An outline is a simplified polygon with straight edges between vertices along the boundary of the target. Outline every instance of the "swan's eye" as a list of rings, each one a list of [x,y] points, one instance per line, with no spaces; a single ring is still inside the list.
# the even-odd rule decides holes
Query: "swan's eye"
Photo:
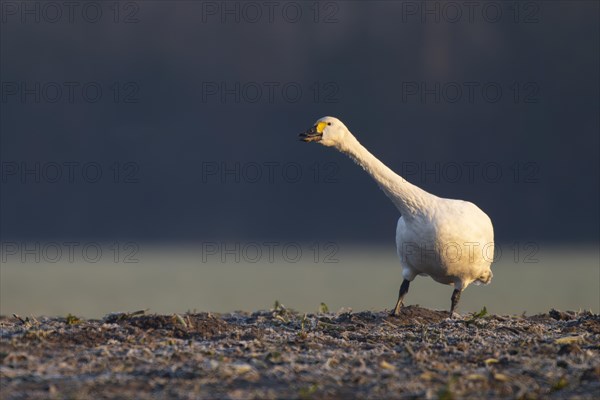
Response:
[[[327,125],[330,126],[331,124],[331,122],[328,122]]]

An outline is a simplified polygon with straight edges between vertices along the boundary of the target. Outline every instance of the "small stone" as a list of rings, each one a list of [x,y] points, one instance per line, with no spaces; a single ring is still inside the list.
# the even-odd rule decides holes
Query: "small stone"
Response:
[[[581,378],[582,381],[595,381],[600,380],[600,365],[596,366],[585,370],[582,375]]]
[[[584,340],[583,336],[566,336],[568,337],[563,337],[555,340],[555,344],[569,344],[583,342]]]
[[[578,354],[582,352],[582,350],[576,343],[572,343],[570,344],[566,344],[560,347],[559,352],[558,350],[558,355],[574,354]]]
[[[499,373],[497,373],[493,375],[495,380],[503,382],[508,382],[510,379],[507,375]]]
[[[388,370],[392,370],[392,371],[396,369],[397,368],[393,365],[384,360],[382,360],[379,365],[382,368]]]
[[[560,310],[553,309],[549,312],[549,316],[554,319],[557,320],[570,320],[574,318],[568,313],[559,311]]]

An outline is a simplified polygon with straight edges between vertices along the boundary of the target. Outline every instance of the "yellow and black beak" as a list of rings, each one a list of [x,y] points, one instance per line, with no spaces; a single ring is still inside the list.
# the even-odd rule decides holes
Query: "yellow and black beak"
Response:
[[[319,123],[312,127],[304,133],[300,133],[299,136],[301,141],[307,142],[320,141],[322,138],[324,129],[326,124],[323,122],[319,122]]]

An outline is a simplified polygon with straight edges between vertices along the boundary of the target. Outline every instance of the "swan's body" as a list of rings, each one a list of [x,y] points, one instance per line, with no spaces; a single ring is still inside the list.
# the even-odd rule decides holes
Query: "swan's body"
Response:
[[[454,285],[455,289],[452,296],[451,312],[453,312],[460,297],[460,293],[472,282],[488,284],[492,278],[491,265],[493,253],[493,228],[490,218],[474,204],[466,201],[441,198],[431,194],[409,183],[386,166],[361,145],[340,120],[332,117],[324,117],[317,121],[316,125],[300,137],[305,141],[317,141],[326,146],[331,146],[348,155],[370,175],[396,206],[401,214],[397,224],[396,235],[397,252],[403,269],[403,280],[398,299],[393,314],[399,313],[402,301],[408,290],[410,282],[418,275],[428,275],[439,283]]]

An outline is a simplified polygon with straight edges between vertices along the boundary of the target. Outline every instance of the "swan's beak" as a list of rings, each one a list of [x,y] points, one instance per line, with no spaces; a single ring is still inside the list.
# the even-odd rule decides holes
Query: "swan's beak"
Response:
[[[299,134],[300,140],[305,142],[320,141],[322,137],[322,133],[317,132],[317,126],[315,125],[305,132]]]

